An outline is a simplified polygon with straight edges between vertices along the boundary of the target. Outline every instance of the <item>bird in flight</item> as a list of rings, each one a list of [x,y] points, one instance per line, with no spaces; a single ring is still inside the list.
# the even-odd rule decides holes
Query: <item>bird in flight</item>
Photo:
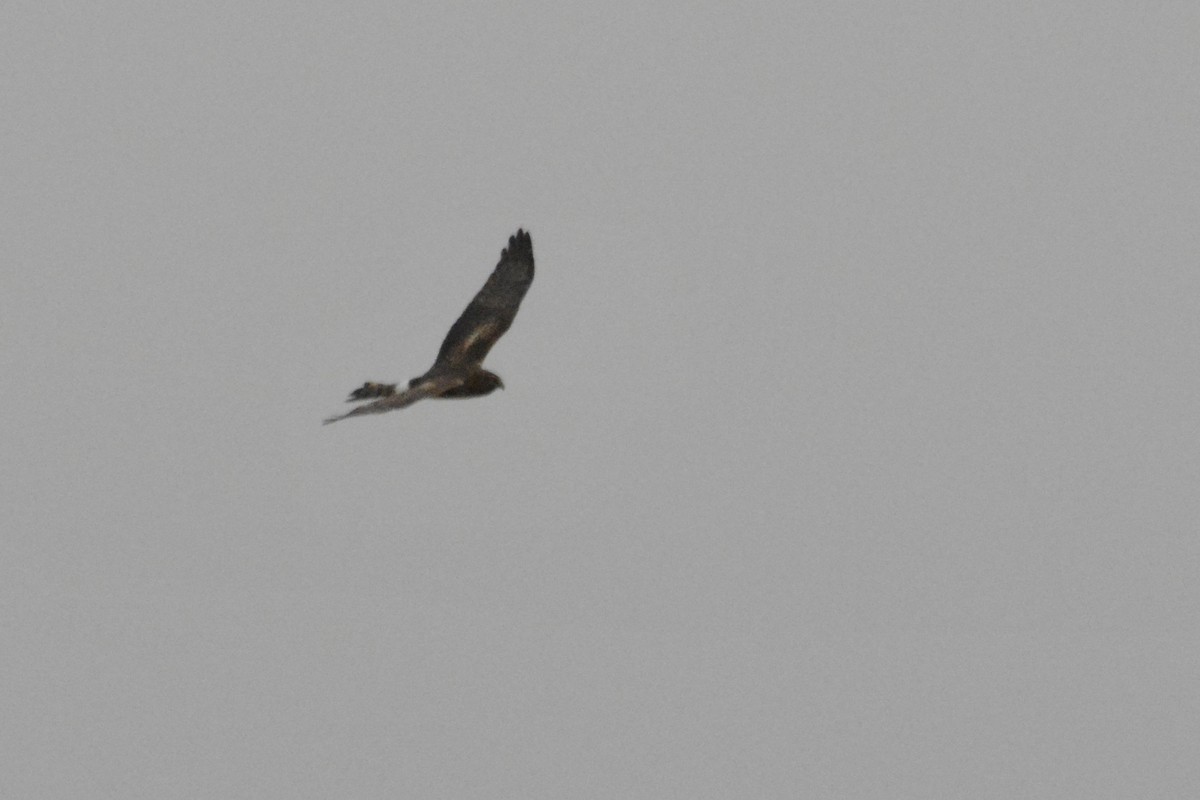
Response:
[[[408,406],[427,397],[453,398],[485,395],[504,386],[499,376],[482,368],[482,362],[494,344],[510,327],[535,274],[531,236],[520,228],[510,239],[490,277],[451,328],[441,346],[433,366],[422,375],[409,381],[407,388],[397,391],[397,385],[368,381],[351,393],[347,402],[374,401],[357,407],[345,414],[324,419],[327,424],[358,415],[383,413]]]

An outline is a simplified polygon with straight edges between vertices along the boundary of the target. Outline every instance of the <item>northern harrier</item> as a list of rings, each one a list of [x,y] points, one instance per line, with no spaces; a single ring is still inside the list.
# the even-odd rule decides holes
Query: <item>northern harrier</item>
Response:
[[[383,413],[408,406],[427,397],[455,398],[488,394],[504,385],[499,376],[482,368],[482,362],[494,344],[510,327],[535,274],[531,236],[520,228],[510,239],[489,279],[451,328],[442,344],[434,364],[426,373],[409,381],[407,389],[397,392],[396,385],[368,381],[352,392],[347,403],[377,398],[374,402],[359,406],[348,413],[323,420],[326,424],[357,415]]]

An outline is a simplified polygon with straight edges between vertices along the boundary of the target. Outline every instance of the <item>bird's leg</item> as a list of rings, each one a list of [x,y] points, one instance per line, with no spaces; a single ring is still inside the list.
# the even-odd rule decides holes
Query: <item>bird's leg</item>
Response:
[[[356,402],[374,398],[387,397],[396,394],[396,384],[386,384],[375,382],[367,381],[360,387],[351,392],[346,402]]]

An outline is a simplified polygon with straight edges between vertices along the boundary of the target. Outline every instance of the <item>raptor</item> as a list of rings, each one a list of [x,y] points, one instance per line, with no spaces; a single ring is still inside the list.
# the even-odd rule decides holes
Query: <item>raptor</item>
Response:
[[[482,362],[498,339],[509,329],[534,276],[534,260],[530,235],[520,228],[510,239],[490,277],[450,329],[441,346],[434,364],[424,374],[409,381],[406,388],[397,391],[397,385],[368,381],[351,393],[347,402],[373,401],[356,407],[348,413],[324,419],[325,424],[360,415],[383,413],[406,407],[424,398],[456,398],[486,395],[503,386],[500,376],[482,368]]]

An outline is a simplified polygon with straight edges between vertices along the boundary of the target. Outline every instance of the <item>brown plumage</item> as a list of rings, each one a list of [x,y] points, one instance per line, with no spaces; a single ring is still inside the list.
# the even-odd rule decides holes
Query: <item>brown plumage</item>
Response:
[[[408,406],[427,397],[451,398],[484,395],[504,386],[499,376],[482,368],[482,362],[494,344],[510,327],[535,272],[531,236],[520,228],[510,239],[490,277],[448,332],[433,366],[424,374],[410,381],[406,389],[398,392],[396,385],[368,381],[351,393],[348,403],[378,398],[347,413],[323,420],[327,424],[356,415],[383,413]]]

